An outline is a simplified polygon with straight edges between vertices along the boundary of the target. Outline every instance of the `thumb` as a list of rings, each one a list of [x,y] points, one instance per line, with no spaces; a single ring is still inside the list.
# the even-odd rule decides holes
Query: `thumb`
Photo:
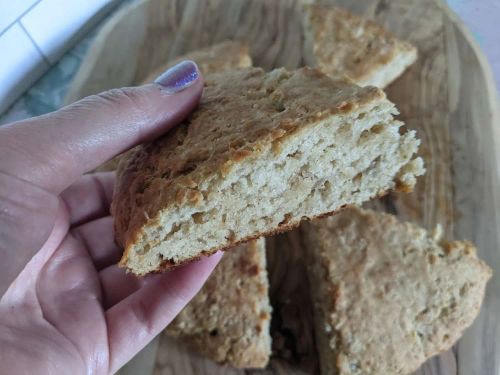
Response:
[[[93,169],[114,156],[142,142],[153,139],[182,121],[198,104],[203,88],[203,82],[196,64],[191,61],[184,61],[163,73],[154,83],[139,87],[115,89],[100,94],[87,97],[60,110],[43,116],[11,124],[0,128],[0,172],[19,178],[58,195],[81,174]]]

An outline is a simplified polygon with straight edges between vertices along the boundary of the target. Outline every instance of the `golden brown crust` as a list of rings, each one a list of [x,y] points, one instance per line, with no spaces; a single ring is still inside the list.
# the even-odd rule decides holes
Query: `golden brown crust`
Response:
[[[92,172],[107,172],[116,171],[120,162],[121,158],[125,158],[126,153],[127,154],[133,153],[135,148],[126,151],[121,154],[117,155],[103,164],[97,168]]]
[[[95,172],[107,172],[114,171],[117,169],[121,156],[121,154],[120,154],[111,159],[104,163],[94,170],[92,171]]]
[[[194,350],[220,363],[228,363],[235,367],[242,368],[259,368],[267,366],[271,349],[270,345],[271,341],[269,330],[271,311],[268,294],[268,283],[265,262],[265,250],[264,239],[238,246],[224,256],[215,270],[199,293],[176,318],[169,326],[166,332],[184,342]]]
[[[394,79],[416,60],[417,50],[410,43],[400,40],[375,22],[355,15],[343,9],[326,5],[311,4],[305,6],[305,30],[307,37],[309,51],[305,55],[314,57],[314,61],[307,61],[311,64],[315,63],[325,73],[331,75],[345,75],[362,86],[371,84],[384,87]],[[391,70],[395,69],[399,72],[383,72],[391,63],[399,66],[389,67]],[[380,73],[387,77],[379,77]]]
[[[204,197],[198,186],[209,179],[219,177],[232,168],[237,168],[242,159],[258,156],[262,149],[295,136],[303,129],[314,126],[323,119],[339,114],[345,114],[386,99],[384,93],[375,87],[360,88],[345,80],[329,78],[317,70],[305,68],[292,72],[279,69],[267,74],[260,68],[249,68],[220,74],[214,74],[207,78],[206,86],[200,106],[184,123],[158,140],[140,147],[119,167],[112,210],[115,221],[116,241],[125,247],[125,260],[132,245],[139,240],[144,226],[158,225],[158,217],[161,210],[174,210],[180,207],[190,206],[195,207]],[[280,229],[271,229],[270,234]]]
[[[441,241],[413,224],[398,222],[394,216],[355,208],[350,208],[328,219],[312,221],[304,226],[310,269],[308,275],[312,284],[317,336],[322,370],[326,374],[366,374],[411,373],[429,357],[451,347],[478,314],[487,281],[491,275],[491,271],[487,265],[477,258],[474,246],[466,241]]]

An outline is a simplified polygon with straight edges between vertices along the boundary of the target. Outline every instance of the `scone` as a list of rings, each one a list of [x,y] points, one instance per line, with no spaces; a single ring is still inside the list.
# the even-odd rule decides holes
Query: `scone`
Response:
[[[331,78],[314,69],[304,68],[291,72],[281,69],[266,73],[261,68],[248,68],[208,76],[200,105],[183,123],[159,139],[139,147],[122,161],[119,166],[112,207],[117,242],[125,249],[120,264],[139,276],[184,263],[251,239],[289,229],[298,225],[301,220],[331,213],[348,204],[359,204],[373,197],[383,195],[389,190],[412,190],[416,176],[423,173],[422,159],[413,157],[419,144],[414,131],[400,131],[401,123],[392,117],[398,111],[379,88],[371,87],[362,88],[340,78]]]
[[[482,302],[487,281],[491,276],[491,269],[477,257],[475,248],[470,242],[451,242],[443,241],[413,224],[398,222],[394,216],[355,208],[349,208],[333,217],[308,223],[302,227],[306,237],[307,256],[309,261],[309,278],[314,307],[316,335],[322,374],[349,375],[371,374],[376,375],[409,374],[416,370],[427,358],[450,348],[477,316]]]
[[[243,43],[234,41],[226,41],[203,49],[194,51],[168,62],[154,71],[144,80],[143,84],[151,83],[162,73],[168,68],[184,60],[191,60],[196,62],[201,73],[206,76],[212,73],[221,72],[235,69],[248,67],[252,66],[252,61],[249,52],[248,46]],[[117,169],[121,154],[112,159],[97,168],[95,172],[113,171]]]
[[[408,42],[402,41],[373,21],[357,16],[343,9],[325,5],[310,4],[305,6],[304,19],[305,47],[305,58],[308,65],[317,67],[325,73],[331,75],[345,75],[361,86],[371,85],[383,88],[387,86],[404,72],[407,67],[414,63],[417,57],[417,49]]]
[[[271,352],[270,322],[271,310],[268,294],[268,281],[266,269],[265,240],[260,238],[238,246],[226,254],[199,293],[167,328],[166,333],[185,343],[192,349],[219,363],[226,363],[239,368],[262,368],[267,365]]]
[[[162,66],[159,67],[149,75],[144,81],[144,83],[152,82],[169,67],[185,60],[191,60],[196,62],[200,71],[204,76],[213,73],[221,72],[229,70],[248,67],[252,66],[252,61],[249,53],[249,49],[247,45],[241,42],[235,41],[226,41],[198,50],[194,51],[172,60]]]

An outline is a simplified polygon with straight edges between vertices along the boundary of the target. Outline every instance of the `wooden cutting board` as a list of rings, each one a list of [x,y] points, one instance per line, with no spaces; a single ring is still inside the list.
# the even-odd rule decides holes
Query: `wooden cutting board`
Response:
[[[375,19],[402,38],[409,40],[419,47],[419,61],[396,82],[387,89],[388,97],[398,105],[402,118],[411,129],[416,129],[422,142],[420,154],[425,158],[427,171],[413,194],[389,196],[370,205],[395,213],[403,220],[410,220],[430,229],[441,223],[447,238],[468,239],[477,244],[480,256],[496,271],[488,286],[485,301],[479,318],[453,349],[427,362],[417,374],[448,375],[455,374],[498,375],[500,371],[500,230],[499,159],[500,125],[493,79],[485,58],[461,22],[440,0],[340,0],[328,1]],[[296,68],[303,65],[303,37],[300,25],[301,1],[237,0],[142,0],[122,9],[109,21],[96,38],[69,92],[68,102],[109,88],[133,84],[142,81],[152,69],[181,54],[228,39],[243,40],[249,44],[254,64],[267,69],[278,67]],[[300,233],[293,232],[268,239],[271,292],[271,298],[275,311],[272,322],[275,357],[266,370],[237,370],[215,364],[190,352],[163,336],[121,371],[127,374],[254,374],[282,374],[319,373],[312,329],[307,286],[302,263]]]

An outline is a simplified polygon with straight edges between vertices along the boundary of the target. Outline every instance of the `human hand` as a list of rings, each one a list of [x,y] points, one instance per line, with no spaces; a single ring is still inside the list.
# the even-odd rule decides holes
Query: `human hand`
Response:
[[[201,95],[203,82],[194,63],[184,62],[163,74],[155,83],[135,88],[117,89],[86,98],[54,113],[0,127],[0,346],[1,373],[74,374],[101,374],[114,373],[167,325],[197,292],[220,258],[219,254],[164,274],[138,279],[115,265],[121,253],[113,240],[112,220],[109,213],[114,177],[114,173],[81,174],[91,170],[112,157],[140,143],[153,139],[179,123],[197,104]]]

